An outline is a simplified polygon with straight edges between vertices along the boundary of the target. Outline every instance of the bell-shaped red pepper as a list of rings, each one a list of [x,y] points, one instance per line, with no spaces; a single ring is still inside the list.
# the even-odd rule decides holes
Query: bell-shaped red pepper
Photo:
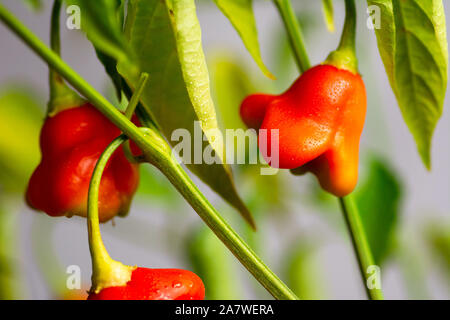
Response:
[[[357,183],[359,142],[365,120],[366,108],[366,93],[364,84],[361,77],[358,73],[325,64],[313,67],[300,76],[286,92],[280,95],[255,94],[248,97],[243,101],[240,111],[244,123],[251,128],[267,130],[267,139],[259,139],[260,146],[267,163],[274,165],[272,150],[278,150],[278,168],[296,169],[292,172],[301,174],[309,171],[316,175],[322,187],[329,192],[337,196],[345,196],[353,190]],[[272,146],[272,130],[278,130],[278,146]]]
[[[36,169],[31,177],[26,194],[27,202],[31,207],[45,212],[51,216],[87,216],[87,198],[90,180],[97,161],[103,151],[114,138],[121,134],[120,130],[90,104],[86,102],[83,106],[65,109],[47,118],[41,132],[40,143],[42,154],[41,162]],[[137,188],[139,180],[138,166],[129,162],[122,149],[118,149],[109,161],[101,181],[99,197],[99,215],[100,221],[104,222],[118,215],[125,215],[128,211],[131,199]]]
[[[203,300],[205,296],[205,289],[203,283],[199,277],[190,271],[178,269],[152,269],[139,267],[133,270],[130,281],[123,286],[116,286],[104,288],[98,293],[91,293],[87,300]]]

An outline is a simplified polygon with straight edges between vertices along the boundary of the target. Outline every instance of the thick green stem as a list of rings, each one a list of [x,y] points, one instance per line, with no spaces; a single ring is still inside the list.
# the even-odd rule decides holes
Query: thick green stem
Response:
[[[292,49],[294,53],[295,59],[300,72],[303,73],[311,67],[305,46],[303,37],[299,23],[291,4],[290,0],[273,0],[277,8],[285,26]]]
[[[163,152],[153,153],[150,162],[156,166],[169,180],[215,234],[229,249],[235,256],[260,283],[271,293],[274,298],[284,300],[294,300],[299,299],[261,260],[254,252],[226,222],[199,190],[183,169],[170,154],[168,146],[159,150]]]
[[[354,249],[358,262],[363,283],[369,298],[373,300],[383,300],[383,295],[382,290],[377,288],[369,289],[369,282],[371,281],[369,271],[371,266],[376,266],[360,217],[357,207],[351,195],[343,198],[339,198],[340,205],[349,231]]]
[[[131,139],[138,145],[148,159],[153,159],[152,163],[156,164],[156,160],[161,160],[160,154],[167,155],[171,153],[170,147],[158,132],[149,129],[145,132],[138,128],[121,113],[106,99],[100,94],[95,89],[73,70],[16,18],[0,4],[0,19],[48,64],[66,79],[76,89],[83,95],[100,111]],[[163,172],[183,195],[212,230],[241,262],[270,293],[277,299],[298,299],[286,285],[281,282],[233,230],[200,192],[181,167],[172,163]],[[158,168],[162,169],[163,164],[159,163]]]
[[[345,4],[346,12],[345,21],[342,33],[340,42],[338,48],[329,55],[325,63],[333,65],[341,69],[345,69],[350,71],[354,73],[358,73],[358,64],[356,54],[356,8],[354,0],[345,0]]]
[[[99,293],[104,288],[116,286],[124,286],[131,278],[131,274],[134,268],[126,266],[119,262],[112,259],[109,255],[102,240],[99,224],[99,211],[98,206],[99,190],[103,172],[106,166],[108,161],[118,147],[128,139],[125,135],[121,135],[112,142],[104,151],[98,160],[91,178],[88,195],[88,208],[87,219],[89,246],[92,260],[92,285],[91,292]]]

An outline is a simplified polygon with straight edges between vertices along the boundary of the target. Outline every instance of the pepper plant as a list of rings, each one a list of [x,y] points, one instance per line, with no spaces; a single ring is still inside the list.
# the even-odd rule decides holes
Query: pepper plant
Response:
[[[92,260],[92,283],[89,299],[204,299],[206,289],[199,277],[190,271],[178,269],[151,269],[127,266],[110,258],[101,238],[99,222],[105,222],[116,216],[126,216],[139,181],[139,166],[151,165],[161,172],[216,236],[261,285],[276,299],[301,299],[271,270],[213,206],[187,173],[195,175],[221,197],[238,213],[253,232],[257,231],[257,220],[241,197],[229,163],[227,146],[223,139],[212,95],[208,69],[202,45],[201,29],[194,0],[96,0],[54,0],[51,19],[50,48],[0,3],[0,20],[48,65],[50,90],[48,108],[40,136],[41,162],[29,179],[26,200],[32,208],[46,212],[50,216],[86,216],[90,252]],[[371,270],[378,264],[380,245],[374,245],[372,234],[367,232],[367,218],[362,218],[360,199],[372,201],[372,197],[358,193],[356,202],[352,194],[358,182],[359,146],[367,109],[366,87],[358,68],[356,32],[358,8],[353,0],[345,0],[345,20],[338,48],[322,58],[323,62],[312,68],[299,21],[289,0],[273,0],[274,13],[280,15],[299,73],[297,79],[283,94],[252,93],[233,109],[247,126],[258,131],[259,149],[267,165],[277,169],[289,169],[293,180],[310,171],[316,176],[322,189],[337,198],[350,234],[362,281],[369,299],[384,299],[381,287],[372,284]],[[431,142],[434,129],[442,113],[447,83],[448,57],[444,8],[441,0],[367,0],[369,8],[377,8],[380,27],[375,29],[379,51],[391,86],[405,121],[412,134],[425,167],[431,169]],[[64,6],[79,8],[81,28],[93,46],[126,110],[122,112],[66,63],[61,55],[60,14]],[[217,6],[229,20],[264,77],[276,78],[263,61],[260,49],[252,0],[213,0]],[[202,136],[202,148],[215,158],[212,162],[185,162],[183,167],[173,154],[178,142],[171,137],[179,128],[195,137],[199,129]],[[327,29],[334,30],[333,1],[322,1]],[[189,154],[197,152],[194,146],[182,151]],[[271,178],[260,176],[262,183]],[[371,189],[367,187],[360,192],[368,193]],[[222,94],[220,85],[215,90]]]

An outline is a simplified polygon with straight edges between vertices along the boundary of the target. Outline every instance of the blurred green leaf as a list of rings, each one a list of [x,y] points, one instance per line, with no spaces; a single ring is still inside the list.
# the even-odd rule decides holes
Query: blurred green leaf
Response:
[[[182,203],[181,200],[182,199],[178,194],[174,188],[167,179],[157,170],[147,165],[140,165],[140,181],[139,186],[137,191],[137,195],[141,198],[153,202],[151,203],[157,202],[161,204],[169,207],[173,209],[177,207]]]
[[[402,195],[402,188],[396,173],[389,168],[386,162],[376,157],[372,157],[369,164],[369,173],[367,179],[363,182],[361,187],[356,191],[355,200],[358,207],[363,225],[366,232],[375,262],[380,265],[386,257],[392,246],[393,237],[397,223]]]
[[[394,0],[368,0],[368,4],[376,6],[380,9],[380,28],[375,30],[379,49],[386,71],[404,119],[414,137],[418,150],[423,162],[427,168],[431,169],[431,143],[434,130],[442,113],[447,84],[448,54],[448,47],[446,33],[445,13],[442,0],[425,1],[415,0],[404,1]]]
[[[0,243],[3,243],[0,247],[0,300],[5,300],[18,299],[19,290],[17,269],[18,265],[18,257],[15,244],[17,243],[16,234],[16,225],[17,219],[16,212],[12,212],[5,204],[1,196],[0,198]]]
[[[437,256],[445,270],[446,275],[450,280],[450,226],[446,225],[436,224],[432,224],[427,231],[427,239],[432,249],[432,252]]]
[[[211,61],[212,87],[215,100],[223,126],[228,129],[239,129],[246,128],[240,117],[239,112],[240,105],[245,97],[250,94],[255,92],[255,86],[253,85],[249,76],[249,71],[244,69],[235,59],[225,55],[221,55],[220,57],[216,57]]]
[[[324,285],[320,282],[321,276],[321,269],[318,265],[318,263],[314,258],[315,249],[316,247],[306,243],[302,240],[288,255],[286,261],[286,277],[288,286],[292,289],[295,294],[303,300],[311,300],[326,299],[324,292]]]
[[[23,0],[24,2],[34,10],[38,10],[42,9],[43,5],[41,0]]]
[[[36,267],[40,273],[52,297],[56,298],[62,296],[67,289],[66,284],[66,278],[65,269],[59,260],[55,249],[54,236],[55,226],[59,222],[54,219],[49,220],[45,215],[35,214],[33,216],[30,235],[31,237],[32,251]]]
[[[39,136],[40,130],[44,117],[42,111],[44,107],[39,98],[36,97],[29,88],[12,88],[0,91],[0,135],[2,138],[0,140],[0,185],[5,191],[12,192],[23,192],[31,174],[39,162],[40,157],[39,146]]]
[[[411,241],[407,241],[403,243],[397,240],[395,251],[395,256],[396,262],[400,268],[408,299],[417,300],[426,300],[430,299],[429,290],[427,284],[427,277],[429,273],[427,262],[423,258],[423,253],[418,250],[416,244]]]
[[[253,0],[213,0],[219,8],[229,20],[238,33],[247,49],[264,74],[271,79],[275,78],[265,65],[262,59],[258,39],[256,24],[252,6]]]
[[[325,22],[327,26],[327,28],[330,32],[334,32],[335,31],[334,18],[333,0],[322,0],[322,5]]]
[[[192,234],[188,242],[188,251],[190,260],[195,272],[204,282],[206,290],[206,298],[209,300],[235,300],[242,299],[242,288],[238,279],[235,261],[233,257],[226,248],[210,230],[202,226]]]
[[[195,121],[200,121],[203,132],[207,133],[208,140],[204,146],[211,147],[221,159],[224,150],[222,138],[211,136],[212,131],[218,130],[218,126],[213,102],[210,95],[209,78],[201,42],[200,26],[196,16],[194,0],[159,1],[129,0],[129,4],[125,31],[132,47],[137,54],[137,66],[140,71],[130,68],[119,63],[118,69],[131,87],[135,88],[139,80],[140,72],[147,72],[150,77],[141,99],[143,106],[169,141],[174,145],[179,143],[169,140],[176,129],[186,129],[191,133],[189,138],[195,138],[194,129]],[[234,185],[231,170],[227,165],[219,164],[189,164],[188,167],[208,185],[238,210],[247,221],[252,222],[250,213],[238,195]]]
[[[309,175],[309,179],[307,187],[307,191],[303,197],[303,201],[319,207],[322,211],[333,212],[339,209],[337,200],[335,196],[323,190],[317,180],[316,177]]]
[[[246,96],[256,91],[255,87],[263,87],[255,82],[249,77],[250,71],[245,69],[237,60],[232,58],[231,55],[222,54],[211,61],[212,86],[215,100],[220,116],[221,122],[226,129],[246,129],[245,125],[241,120],[239,112],[240,104]],[[241,177],[242,190],[247,185],[245,198],[250,210],[256,214],[269,210],[281,204],[282,185],[280,182],[280,175],[261,175],[260,170],[262,164],[248,164],[249,160],[247,142],[236,138],[235,149],[241,148],[247,152],[246,159],[246,165],[239,165],[237,169]]]

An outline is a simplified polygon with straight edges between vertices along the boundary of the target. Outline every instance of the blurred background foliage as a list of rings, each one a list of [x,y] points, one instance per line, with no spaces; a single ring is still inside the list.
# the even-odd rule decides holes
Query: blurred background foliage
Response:
[[[268,259],[285,281],[303,299],[325,299],[334,297],[334,292],[324,276],[327,266],[320,263],[320,250],[327,237],[299,227],[297,233],[290,234],[285,227],[298,222],[294,217],[305,215],[299,207],[305,206],[314,211],[317,216],[348,241],[335,198],[322,191],[316,181],[310,175],[298,179],[284,172],[270,176],[259,175],[260,165],[240,165],[233,168],[239,190],[257,221],[259,232],[254,233],[231,213],[229,207],[219,203],[218,208],[264,260]],[[434,220],[420,225],[414,236],[421,239],[422,247],[401,237],[398,231],[404,219],[404,199],[408,189],[387,158],[370,149],[362,155],[361,167],[362,174],[355,196],[375,259],[381,267],[394,264],[401,268],[409,298],[428,298],[426,270],[430,268],[437,269],[445,280],[450,293],[450,225]],[[17,244],[18,214],[24,206],[23,194],[28,179],[39,160],[39,133],[43,120],[47,93],[38,91],[21,83],[1,83],[0,91],[0,190],[0,299],[26,298],[30,296],[21,264],[23,254]],[[141,168],[141,183],[136,197],[137,207],[158,208],[169,216],[161,223],[152,227],[147,221],[135,220],[129,223],[136,229],[134,234],[126,237],[108,228],[107,233],[134,246],[142,246],[146,252],[158,245],[155,241],[142,242],[145,232],[151,239],[171,243],[170,247],[180,247],[171,254],[181,256],[187,266],[200,275],[205,282],[208,299],[270,298],[236,261],[211,231],[198,223],[189,223],[188,232],[181,232],[176,225],[188,216],[189,209],[167,180],[155,169],[143,164]],[[284,30],[280,28],[275,33],[270,64],[271,70],[277,77],[277,82],[270,81],[244,63],[240,56],[221,47],[207,54],[214,99],[222,129],[245,129],[238,113],[238,107],[245,96],[255,92],[280,92],[288,87],[297,72]],[[42,218],[33,220],[31,235],[36,266],[45,282],[50,296],[56,299],[76,299],[85,298],[86,283],[81,290],[66,290],[65,285],[66,276],[53,240],[55,223]],[[300,12],[299,17],[306,39],[310,38],[316,29],[324,24],[324,18],[306,11]],[[42,8],[42,2],[27,0],[28,5],[35,9]],[[272,241],[278,243],[276,257],[271,256]],[[118,102],[112,88],[109,92],[110,100]],[[294,201],[296,212],[291,208]],[[199,1],[201,7],[206,1]]]

